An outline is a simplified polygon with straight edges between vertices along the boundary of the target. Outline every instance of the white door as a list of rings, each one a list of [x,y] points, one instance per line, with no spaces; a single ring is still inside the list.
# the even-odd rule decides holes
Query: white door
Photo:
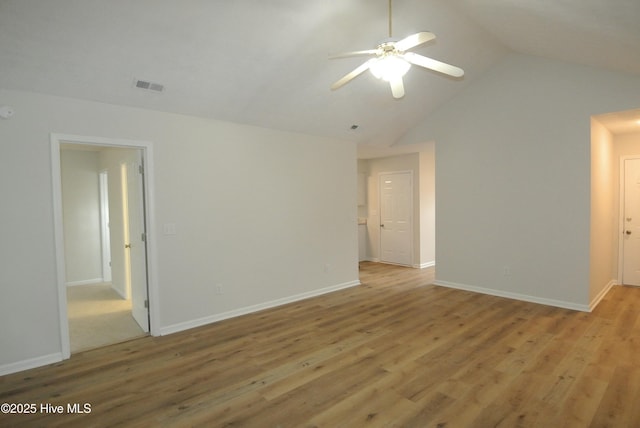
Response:
[[[640,286],[640,159],[624,159],[624,180],[623,187],[624,191],[623,200],[623,226],[622,230],[623,248],[623,259],[622,280],[623,284],[630,285]]]
[[[132,304],[132,316],[145,332],[149,331],[146,247],[144,201],[143,172],[141,152],[137,151],[138,161],[122,164],[123,194],[124,209],[125,257],[125,274],[127,278]]]
[[[400,172],[398,173],[385,173],[380,175],[380,254],[382,262],[407,265],[412,265],[412,197],[413,193],[412,186],[412,172]]]

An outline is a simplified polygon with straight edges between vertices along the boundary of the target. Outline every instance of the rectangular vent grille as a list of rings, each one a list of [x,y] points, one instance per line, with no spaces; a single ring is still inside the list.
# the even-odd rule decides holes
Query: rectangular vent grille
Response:
[[[134,85],[135,83],[135,87],[142,89],[149,90],[157,92],[161,92],[164,90],[164,86],[161,84],[156,83],[142,80],[135,80]]]

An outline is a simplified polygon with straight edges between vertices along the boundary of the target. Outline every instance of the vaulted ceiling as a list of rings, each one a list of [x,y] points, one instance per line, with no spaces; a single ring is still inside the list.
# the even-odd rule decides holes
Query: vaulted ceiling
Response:
[[[405,78],[406,97],[394,100],[387,85],[366,72],[335,92],[328,89],[332,83],[362,63],[363,57],[328,60],[329,53],[375,48],[387,36],[388,0],[236,0],[0,0],[0,88],[24,90],[199,116],[290,131],[346,139],[369,145],[390,146],[423,118],[497,64],[511,51],[640,75],[640,0],[395,0],[393,4],[393,33],[398,39],[418,31],[432,31],[438,39],[414,49],[417,53],[459,66],[467,72],[461,81],[413,66]],[[160,93],[135,88],[136,78],[161,84],[165,89]]]

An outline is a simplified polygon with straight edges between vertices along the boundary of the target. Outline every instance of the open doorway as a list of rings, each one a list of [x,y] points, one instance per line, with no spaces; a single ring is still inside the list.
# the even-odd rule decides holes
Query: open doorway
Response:
[[[60,187],[58,192],[54,188],[54,198],[58,199],[56,221],[58,273],[63,355],[66,359],[73,353],[115,343],[148,334],[150,325],[146,223],[145,181],[143,164],[145,157],[144,145],[138,147],[109,141],[75,138],[54,140],[52,135],[52,150],[58,154],[59,170],[54,172],[54,183],[58,171]]]
[[[434,268],[435,261],[435,142],[424,143],[376,150],[359,148],[358,157],[358,217],[359,261],[383,262],[406,265],[416,268]],[[384,187],[387,176],[398,176],[404,178],[402,196],[396,201],[403,201],[403,207],[387,207],[385,203],[389,202]],[[390,228],[386,230],[388,219],[394,223],[403,222],[402,229]],[[396,245],[398,241],[396,234],[389,234],[385,232],[396,232],[403,237],[401,245]],[[394,218],[389,218],[390,212]]]
[[[630,252],[639,250],[625,245],[637,242],[635,238],[640,232],[635,225],[637,215],[631,213],[631,203],[635,197],[632,191],[627,195],[628,199],[625,204],[625,190],[631,190],[639,180],[637,168],[630,169],[633,165],[627,161],[640,157],[640,109],[602,114],[592,117],[591,130],[591,222],[590,277],[590,306],[594,307],[614,284],[639,283],[639,277],[633,278],[632,271],[640,269],[638,266],[625,266],[625,255],[637,258]]]
[[[142,193],[139,189],[138,161],[141,157],[140,150],[62,143],[60,150],[63,220],[63,230],[65,246],[65,266],[67,289],[67,313],[71,353],[119,342],[143,335],[148,332],[146,270],[146,261],[143,246],[134,244],[134,237],[144,234],[144,223],[142,219]]]

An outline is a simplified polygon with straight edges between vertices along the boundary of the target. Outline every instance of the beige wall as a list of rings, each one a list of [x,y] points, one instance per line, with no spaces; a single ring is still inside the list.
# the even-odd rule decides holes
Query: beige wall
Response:
[[[589,301],[592,306],[615,281],[617,269],[616,263],[617,245],[614,241],[616,234],[617,227],[616,211],[614,200],[616,179],[615,174],[615,162],[613,137],[609,131],[595,119],[591,121],[591,134],[592,138],[591,149],[591,217],[590,240],[590,280]]]
[[[421,266],[430,266],[436,264],[435,255],[435,241],[436,221],[435,214],[436,210],[435,203],[436,199],[435,190],[435,170],[436,164],[434,143],[428,143],[424,151],[419,152],[420,172],[419,180],[420,186],[420,259],[419,261]]]
[[[102,278],[102,258],[100,221],[99,176],[99,158],[97,152],[89,151],[77,151],[63,150],[60,155],[61,165],[61,179],[64,220],[65,271],[67,285],[74,285],[101,282]]]

